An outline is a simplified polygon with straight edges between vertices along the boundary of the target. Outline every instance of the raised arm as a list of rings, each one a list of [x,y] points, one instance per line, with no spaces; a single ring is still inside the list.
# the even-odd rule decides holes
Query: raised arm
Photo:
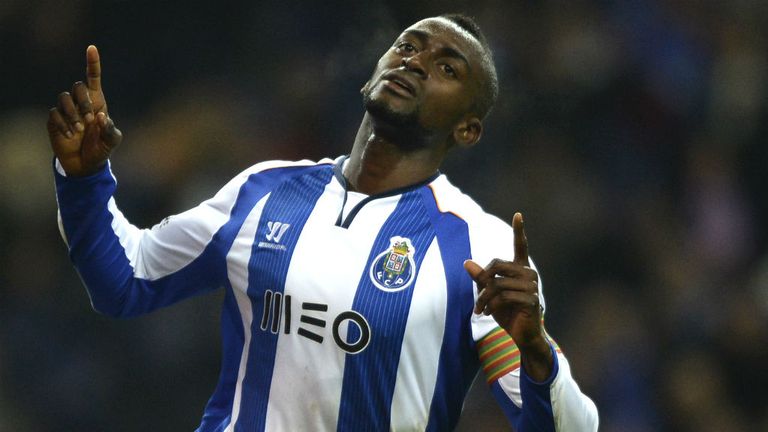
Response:
[[[225,254],[237,230],[221,231],[230,222],[232,209],[246,177],[242,175],[231,182],[212,199],[191,210],[168,218],[151,229],[140,229],[130,224],[117,207],[113,196],[117,183],[109,167],[108,158],[123,136],[109,117],[101,83],[101,68],[99,54],[95,46],[89,46],[87,50],[86,83],[76,82],[70,91],[59,94],[58,105],[50,110],[47,127],[55,158],[55,178],[61,230],[68,247],[70,256],[87,289],[94,309],[108,315],[122,317],[138,315],[222,285],[226,279]]]
[[[543,381],[552,373],[553,355],[541,325],[543,311],[539,297],[538,282],[538,274],[531,266],[528,255],[528,246],[523,227],[522,214],[516,213],[513,219],[515,257],[513,262],[495,259],[483,269],[472,261],[467,261],[465,267],[477,284],[480,293],[476,302],[475,314],[492,315],[499,325],[515,340],[520,351],[522,364],[531,377],[538,381]]]
[[[476,284],[478,293],[473,321],[473,332],[476,336],[479,356],[488,381],[496,398],[515,427],[516,432],[539,431],[596,431],[598,424],[597,410],[593,402],[581,392],[571,375],[568,363],[553,340],[546,333],[543,326],[544,301],[538,274],[528,257],[528,245],[523,226],[523,218],[519,212],[513,217],[514,261],[494,259],[484,268],[469,259],[464,266]]]

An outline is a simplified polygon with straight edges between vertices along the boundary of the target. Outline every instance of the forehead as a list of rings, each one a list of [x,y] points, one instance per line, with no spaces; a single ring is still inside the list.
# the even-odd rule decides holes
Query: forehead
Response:
[[[479,41],[471,34],[455,23],[445,18],[439,17],[435,17],[422,20],[414,24],[403,31],[403,34],[413,31],[423,32],[432,40],[447,43],[467,56],[472,56],[476,62],[482,58],[483,49]]]

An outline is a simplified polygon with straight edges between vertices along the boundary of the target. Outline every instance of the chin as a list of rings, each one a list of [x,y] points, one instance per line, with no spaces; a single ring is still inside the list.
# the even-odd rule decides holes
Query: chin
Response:
[[[418,120],[418,109],[411,112],[400,112],[396,111],[385,101],[378,99],[372,99],[364,97],[364,105],[366,110],[375,123],[375,128],[378,135],[384,137],[404,151],[409,152],[419,150],[427,146],[427,138],[430,134],[429,131],[422,127]]]
[[[418,108],[400,111],[395,109],[390,102],[380,95],[372,95],[370,91],[363,94],[363,101],[365,109],[371,116],[379,122],[385,123],[393,127],[411,129],[416,128],[420,128],[418,118],[419,111]]]

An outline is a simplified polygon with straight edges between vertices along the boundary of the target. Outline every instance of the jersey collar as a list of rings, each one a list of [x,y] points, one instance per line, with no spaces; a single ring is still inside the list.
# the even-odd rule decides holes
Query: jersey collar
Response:
[[[346,204],[348,191],[348,183],[343,174],[343,168],[345,163],[348,159],[350,155],[345,155],[336,159],[333,168],[334,176],[344,189],[344,197],[341,210],[335,224],[340,227],[348,228],[354,218],[363,206],[373,200],[403,194],[420,188],[432,182],[442,174],[438,170],[435,174],[424,180],[410,185],[381,193],[367,196],[350,211],[346,218],[342,219],[344,205]]]

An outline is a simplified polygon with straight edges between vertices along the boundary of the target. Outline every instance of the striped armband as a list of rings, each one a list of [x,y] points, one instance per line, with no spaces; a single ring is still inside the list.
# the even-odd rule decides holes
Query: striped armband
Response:
[[[515,342],[503,328],[497,327],[480,340],[477,345],[479,357],[488,384],[491,384],[503,376],[519,368],[521,364],[520,352]],[[554,340],[547,334],[547,339],[552,345],[557,353],[561,352],[560,348]]]

